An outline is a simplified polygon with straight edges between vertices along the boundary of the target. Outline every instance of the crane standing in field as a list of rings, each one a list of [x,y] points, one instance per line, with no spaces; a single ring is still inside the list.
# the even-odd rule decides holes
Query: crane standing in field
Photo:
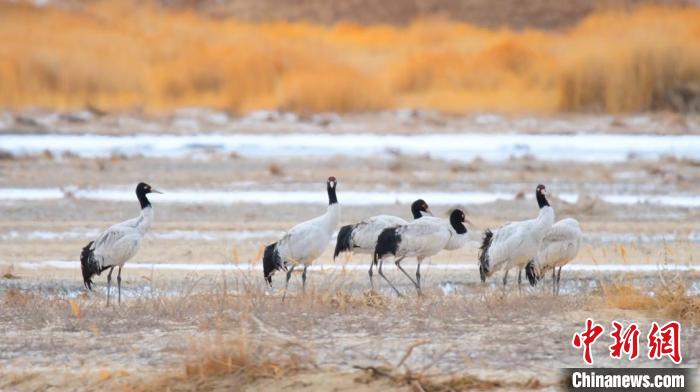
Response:
[[[377,215],[372,217],[365,219],[358,223],[341,227],[338,234],[334,254],[334,261],[341,252],[348,252],[370,254],[374,252],[379,235],[384,229],[407,224],[407,221],[399,217],[388,215]],[[414,219],[432,215],[426,202],[422,199],[418,199],[411,204],[411,211]],[[371,260],[369,272],[371,287],[374,288],[373,281],[373,272],[374,262]]]
[[[480,250],[479,259],[479,266],[481,281],[485,282],[487,278],[500,269],[504,269],[503,283],[504,289],[507,283],[507,277],[509,270],[513,267],[519,267],[519,288],[522,281],[522,268],[535,257],[543,239],[553,225],[554,217],[554,211],[547,200],[545,186],[540,184],[536,189],[536,198],[539,208],[539,212],[536,218],[524,221],[510,223],[493,231],[486,230]]]
[[[572,218],[566,218],[553,225],[543,240],[535,258],[526,265],[526,275],[531,285],[535,286],[540,279],[543,279],[548,269],[552,269],[552,285],[553,295],[558,295],[562,267],[567,264],[575,258],[580,248],[582,236],[582,232],[578,221]]]
[[[287,270],[285,287],[282,300],[285,299],[290,278],[295,267],[300,264],[304,266],[302,277],[303,288],[305,289],[307,267],[325,251],[340,219],[340,208],[336,195],[337,178],[330,176],[327,181],[328,205],[326,213],[313,219],[300,223],[293,227],[278,241],[266,247],[263,256],[263,267],[264,277],[270,286],[272,285],[272,275],[277,270]]]
[[[423,260],[436,254],[443,250],[453,236],[453,233],[466,236],[467,230],[464,225],[465,215],[462,210],[457,209],[452,211],[448,220],[430,216],[426,216],[403,225],[385,229],[378,237],[373,260],[374,264],[379,263],[378,273],[400,297],[401,294],[382,272],[382,266],[385,257],[390,254],[394,256],[396,266],[414,285],[419,295],[421,294],[420,279],[420,265]],[[417,257],[416,281],[401,267],[400,263],[406,257]]]
[[[118,288],[118,300],[120,305],[121,297],[121,273],[124,263],[133,257],[137,252],[144,236],[150,227],[153,220],[153,209],[150,202],[146,196],[149,193],[161,193],[142,181],[136,188],[136,194],[141,207],[141,212],[138,217],[113,225],[84,247],[80,255],[82,273],[85,287],[92,291],[92,276],[100,275],[102,271],[109,269],[107,280],[107,305],[109,305],[112,272],[115,267],[119,267],[117,278]]]

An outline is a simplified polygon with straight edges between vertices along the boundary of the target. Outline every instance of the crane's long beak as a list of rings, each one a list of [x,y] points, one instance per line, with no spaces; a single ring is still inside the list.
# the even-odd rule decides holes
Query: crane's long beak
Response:
[[[151,193],[155,193],[162,194],[164,193],[160,191],[152,188],[151,191]]]

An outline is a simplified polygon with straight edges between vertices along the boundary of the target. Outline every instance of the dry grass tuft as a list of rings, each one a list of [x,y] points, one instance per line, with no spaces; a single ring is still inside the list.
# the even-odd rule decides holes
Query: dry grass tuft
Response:
[[[17,307],[22,307],[36,300],[37,296],[27,291],[14,288],[8,288],[5,292],[4,299],[4,303],[6,306]]]
[[[19,279],[19,276],[15,275],[14,276],[13,270],[14,272],[14,268],[13,264],[8,266],[4,267],[2,271],[0,273],[0,277],[1,275],[3,279]]]
[[[293,347],[289,344],[281,344],[277,342],[260,342],[252,339],[242,332],[238,337],[225,337],[220,334],[216,337],[196,345],[192,351],[196,354],[185,364],[184,373],[180,374],[170,374],[154,381],[151,385],[145,386],[143,390],[150,390],[154,389],[175,391],[184,390],[213,390],[223,386],[219,384],[242,386],[249,384],[261,379],[270,378],[279,379],[314,367],[313,361],[305,353],[299,354],[299,347]]]
[[[644,311],[649,313],[695,324],[700,324],[700,297],[688,295],[687,285],[677,282],[668,285],[664,283],[658,285],[653,291],[645,291],[626,283],[618,283],[603,286],[603,300],[605,305],[611,308]]]
[[[553,31],[490,29],[442,19],[421,19],[404,26],[361,26],[345,23],[330,28],[302,22],[246,23],[227,18],[212,18],[181,10],[166,10],[151,2],[90,2],[77,8],[35,7],[25,3],[0,3],[0,41],[4,43],[0,56],[0,106],[15,108],[42,106],[61,109],[90,107],[98,111],[139,109],[154,112],[185,106],[206,106],[241,112],[262,108],[274,108],[302,112],[352,112],[403,107],[422,107],[458,113],[486,110],[508,112],[604,111],[613,112],[652,110],[700,111],[700,37],[700,9],[648,7],[626,12],[603,12],[591,15],[570,31]]]

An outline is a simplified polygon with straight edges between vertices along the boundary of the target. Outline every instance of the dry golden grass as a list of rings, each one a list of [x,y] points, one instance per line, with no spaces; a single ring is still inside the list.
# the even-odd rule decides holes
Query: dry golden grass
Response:
[[[404,27],[364,26],[342,23],[330,28],[306,23],[244,23],[229,19],[214,19],[186,11],[166,11],[156,6],[127,1],[103,2],[81,4],[80,9],[36,8],[26,4],[4,3],[0,5],[0,86],[0,106],[15,108],[40,105],[57,109],[91,107],[107,110],[142,109],[151,112],[186,106],[208,106],[241,112],[262,108],[277,108],[305,112],[337,111],[346,112],[405,107],[425,107],[453,113],[487,110],[510,112],[549,112],[592,109],[613,112],[668,109],[687,110],[700,81],[700,10],[650,7],[627,13],[611,11],[590,16],[577,27],[563,32],[491,30],[462,23],[436,19],[418,20]]]
[[[700,325],[700,297],[689,295],[686,285],[676,282],[669,285],[660,283],[652,292],[644,290],[626,283],[619,283],[602,286],[602,300],[607,307],[619,309],[644,311],[653,315],[666,317],[676,320]]]
[[[232,338],[227,338],[220,335],[213,339],[198,342],[192,350],[193,354],[184,366],[184,371],[164,375],[136,389],[141,390],[167,390],[171,391],[188,390],[217,390],[223,386],[217,383],[223,379],[227,385],[236,385],[240,387],[264,378],[272,378],[277,379],[312,368],[314,364],[313,359],[306,356],[295,355],[299,347],[290,348],[289,344],[280,345],[276,342],[260,342],[252,339],[242,330],[240,335]]]

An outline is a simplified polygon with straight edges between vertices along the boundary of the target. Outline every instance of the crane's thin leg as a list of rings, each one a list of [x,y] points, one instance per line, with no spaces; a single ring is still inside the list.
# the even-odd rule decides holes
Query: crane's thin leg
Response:
[[[510,269],[506,269],[504,273],[503,280],[503,289],[505,290],[507,283],[507,278],[509,270]]]
[[[420,268],[421,264],[424,259],[422,258],[417,258],[417,263],[416,278],[417,286],[420,292],[421,286],[421,279]]]
[[[522,292],[522,267],[519,268],[518,279],[518,286],[519,294],[523,293]]]
[[[371,290],[374,291],[373,276],[373,268],[374,262],[375,261],[371,260],[369,272],[368,271],[371,286]]]
[[[118,286],[118,302],[120,306],[121,300],[121,278],[122,266],[119,266],[118,274],[117,278]]]
[[[305,293],[306,281],[306,274],[308,266],[309,265],[304,265],[304,267],[302,275],[302,280],[303,290]]]
[[[554,267],[552,271],[552,290],[553,295],[556,295],[556,275],[555,277],[556,271],[556,267]]]
[[[403,296],[396,288],[388,279],[383,273],[382,269],[383,263],[383,258],[380,258],[379,263],[378,271],[380,276],[385,280],[396,293],[399,297]]]
[[[559,295],[560,285],[560,281],[562,266],[560,266],[557,273],[557,283],[556,294]]]
[[[107,306],[109,306],[110,295],[111,283],[111,277],[114,267],[115,266],[112,266],[109,271],[107,278],[107,284],[108,282],[107,289]]]
[[[413,283],[417,290],[419,296],[420,294],[421,296],[421,292],[419,284],[401,267],[400,262],[405,258],[403,257],[396,260],[395,263],[398,269]]]
[[[285,300],[289,283],[292,273],[296,265],[295,264],[291,264],[293,265],[288,269],[286,277],[286,280],[285,287],[282,299],[282,303]]]

